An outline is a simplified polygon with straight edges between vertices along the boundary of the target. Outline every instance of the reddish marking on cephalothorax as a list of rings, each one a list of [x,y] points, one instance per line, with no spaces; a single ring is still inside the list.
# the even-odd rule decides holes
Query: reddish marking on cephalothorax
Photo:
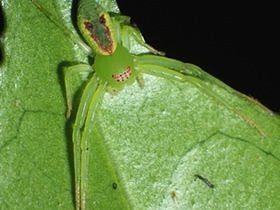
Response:
[[[124,81],[128,79],[132,73],[131,67],[129,65],[124,72],[118,75],[114,74],[113,73],[112,78],[118,82],[120,82]]]
[[[108,40],[108,46],[104,46],[104,43],[101,43],[99,39],[98,38],[95,33],[93,24],[89,21],[84,21],[84,25],[86,30],[90,33],[90,35],[93,40],[101,50],[102,51],[106,53],[104,54],[112,54],[113,52],[113,41],[111,36],[111,32],[109,28],[106,24],[106,19],[103,13],[99,18],[99,22],[105,27],[106,31],[106,33],[104,34],[107,38]],[[99,36],[103,36],[103,35],[101,35]]]

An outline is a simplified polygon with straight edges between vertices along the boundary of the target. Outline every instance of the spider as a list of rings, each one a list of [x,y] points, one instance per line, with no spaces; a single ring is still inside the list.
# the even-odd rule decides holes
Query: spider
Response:
[[[147,44],[138,29],[134,27],[130,24],[130,17],[121,15],[118,8],[117,4],[114,0],[109,2],[94,0],[80,0],[78,5],[77,16],[77,24],[83,39],[77,36],[66,28],[63,24],[38,3],[34,0],[30,1],[38,8],[55,24],[75,43],[81,47],[88,55],[94,57],[94,65],[82,64],[68,67],[65,72],[65,80],[67,103],[67,117],[70,118],[72,107],[71,74],[77,73],[90,75],[81,97],[73,128],[74,161],[75,179],[75,195],[76,209],[86,209],[86,193],[88,168],[88,156],[87,147],[89,130],[95,115],[98,110],[98,105],[107,91],[113,95],[121,91],[125,86],[130,85],[137,81],[140,87],[144,87],[144,81],[141,74],[147,74],[175,81],[184,82],[188,82],[212,98],[220,104],[231,110],[257,130],[261,135],[265,135],[263,131],[249,118],[226,102],[221,99],[218,95],[209,88],[209,84],[214,84],[242,97],[247,97],[230,88],[196,66],[165,57],[163,52],[157,50]],[[137,53],[135,53],[135,45],[137,48]]]

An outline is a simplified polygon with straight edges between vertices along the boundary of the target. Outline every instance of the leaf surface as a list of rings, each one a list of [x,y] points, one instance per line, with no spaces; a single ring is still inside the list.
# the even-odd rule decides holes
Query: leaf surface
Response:
[[[106,94],[92,128],[90,146],[88,209],[267,209],[280,209],[280,150],[279,146],[280,134],[280,123],[278,114],[271,116],[264,110],[252,103],[216,87],[216,91],[224,101],[227,101],[251,119],[266,133],[267,137],[262,137],[255,129],[233,112],[221,105],[198,89],[187,83],[179,83],[151,76],[144,75],[145,86],[142,90],[136,83],[126,88],[116,96]],[[1,0],[5,21],[5,29],[1,42],[3,59],[0,70],[0,206],[4,209],[74,209],[74,178],[72,146],[71,136],[73,119],[65,120],[66,104],[62,68],[69,65],[88,62],[87,58],[62,32],[28,1],[16,0]],[[66,24],[69,29],[75,30],[71,17],[71,1],[54,1],[42,2],[49,11]],[[194,174],[201,175],[214,185],[213,189],[200,179],[195,179]]]

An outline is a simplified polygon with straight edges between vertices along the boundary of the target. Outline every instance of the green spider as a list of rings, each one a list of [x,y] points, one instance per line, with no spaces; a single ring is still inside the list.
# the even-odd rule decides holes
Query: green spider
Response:
[[[67,101],[67,117],[70,116],[72,108],[72,95],[70,78],[72,73],[83,73],[91,75],[87,82],[80,100],[73,129],[72,139],[74,147],[75,192],[76,209],[86,209],[86,202],[88,167],[88,137],[89,131],[97,111],[99,102],[101,101],[106,91],[115,94],[123,89],[126,85],[130,85],[137,81],[142,88],[144,86],[141,74],[149,74],[171,80],[182,82],[188,82],[202,91],[218,103],[231,110],[257,130],[263,136],[265,136],[264,132],[249,118],[244,114],[226,102],[210,89],[210,85],[214,84],[225,89],[230,92],[246,98],[252,101],[252,99],[230,88],[196,66],[164,57],[162,52],[156,50],[146,43],[141,34],[137,29],[130,25],[130,17],[120,15],[115,1],[108,1],[105,5],[104,1],[98,0],[80,0],[78,6],[77,19],[79,30],[87,44],[64,26],[51,14],[38,3],[34,0],[30,0],[37,7],[73,41],[77,44],[90,56],[94,57],[94,65],[82,64],[76,65],[68,68],[65,73],[65,81]],[[132,47],[136,42],[141,48],[141,54],[135,54]]]

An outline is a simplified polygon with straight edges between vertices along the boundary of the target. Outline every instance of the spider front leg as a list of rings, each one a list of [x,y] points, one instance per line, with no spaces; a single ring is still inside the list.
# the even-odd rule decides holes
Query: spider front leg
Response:
[[[198,69],[194,69],[190,68],[192,66],[197,67],[193,65],[186,64],[182,62],[168,58],[152,55],[144,55],[140,56],[135,56],[135,68],[140,72],[165,78],[170,80],[174,80],[182,82],[187,82],[200,90],[216,102],[221,105],[234,112],[238,116],[257,130],[264,138],[266,135],[262,129],[248,116],[234,107],[234,106],[227,102],[219,95],[214,91],[212,86],[213,84],[223,88],[230,93],[236,93],[232,89],[221,82],[218,81],[217,83],[211,79],[209,80],[203,79],[197,75],[193,74],[193,72],[197,72]],[[201,69],[199,74],[203,75],[203,71]],[[187,74],[186,72],[191,72],[191,74]],[[207,75],[207,73],[204,74]]]
[[[137,46],[137,54],[139,54],[139,45],[143,47],[143,49],[145,49],[154,54],[160,55],[164,56],[165,54],[164,52],[160,51],[157,50],[150,45],[146,43],[142,35],[137,28],[136,28],[129,26],[123,26],[122,29],[122,44],[128,49],[132,49],[132,46]],[[138,44],[135,44],[136,43]]]
[[[130,53],[134,54],[147,53],[151,53],[159,55],[165,55],[165,53],[161,51],[157,50],[150,45],[145,42],[144,38],[138,28],[136,27],[131,26],[130,21],[130,17],[121,15],[115,15],[112,19],[118,42],[122,44],[125,48],[129,50]]]
[[[84,89],[80,100],[78,109],[76,113],[76,118],[74,123],[72,136],[74,155],[75,186],[75,197],[76,209],[85,209],[86,203],[86,197],[88,169],[88,137],[90,130],[97,108],[98,103],[101,99],[104,94],[105,85],[102,81],[101,83],[99,77],[95,74],[93,74],[93,69],[90,65],[82,64],[70,67],[65,70],[65,82],[67,102],[68,107],[67,112],[68,118],[72,109],[72,98],[73,92],[71,87],[71,83],[73,74],[82,74],[87,77],[91,73],[92,73],[91,77],[87,83]]]
[[[80,167],[77,168],[77,172],[80,177],[78,189],[76,191],[76,202],[76,209],[86,210],[86,198],[88,183],[88,176],[89,154],[90,150],[88,145],[89,135],[93,127],[94,122],[96,114],[100,104],[106,91],[106,87],[105,82],[99,80],[98,76],[94,76],[90,81],[84,91],[80,104],[76,118],[73,130],[73,140],[75,147],[80,145]],[[80,121],[79,111],[83,112],[84,107],[83,102],[83,98],[87,98],[90,100],[85,101],[88,105],[88,109],[86,115],[85,121]],[[92,85],[96,87],[94,92],[88,92],[86,88]],[[83,127],[79,126],[83,125]]]
[[[75,199],[76,209],[80,209],[81,201],[81,170],[80,172],[81,166],[81,130],[85,122],[85,119],[89,108],[90,100],[92,96],[96,90],[98,81],[96,81],[95,77],[91,77],[95,79],[95,80],[91,79],[87,85],[82,96],[81,100],[84,103],[80,103],[78,110],[76,114],[76,118],[72,135],[73,148],[74,154],[74,160],[75,182]],[[73,93],[72,88],[72,78],[73,74],[88,73],[92,72],[94,70],[88,65],[84,64],[82,65],[78,65],[70,67],[65,69],[65,77],[64,75],[67,101],[67,117],[69,118],[71,113],[72,107],[72,97]]]
[[[169,68],[179,72],[185,75],[192,76],[198,78],[207,83],[210,83],[215,85],[229,92],[258,106],[262,109],[266,111],[268,114],[273,115],[273,112],[259,102],[253,98],[246,95],[235,90],[216,78],[204,71],[199,67],[195,65],[188,63],[183,63],[179,61],[173,59],[162,57],[158,57],[156,58],[152,55],[146,55],[143,60],[146,64],[147,63],[155,65],[161,65],[167,68]]]

